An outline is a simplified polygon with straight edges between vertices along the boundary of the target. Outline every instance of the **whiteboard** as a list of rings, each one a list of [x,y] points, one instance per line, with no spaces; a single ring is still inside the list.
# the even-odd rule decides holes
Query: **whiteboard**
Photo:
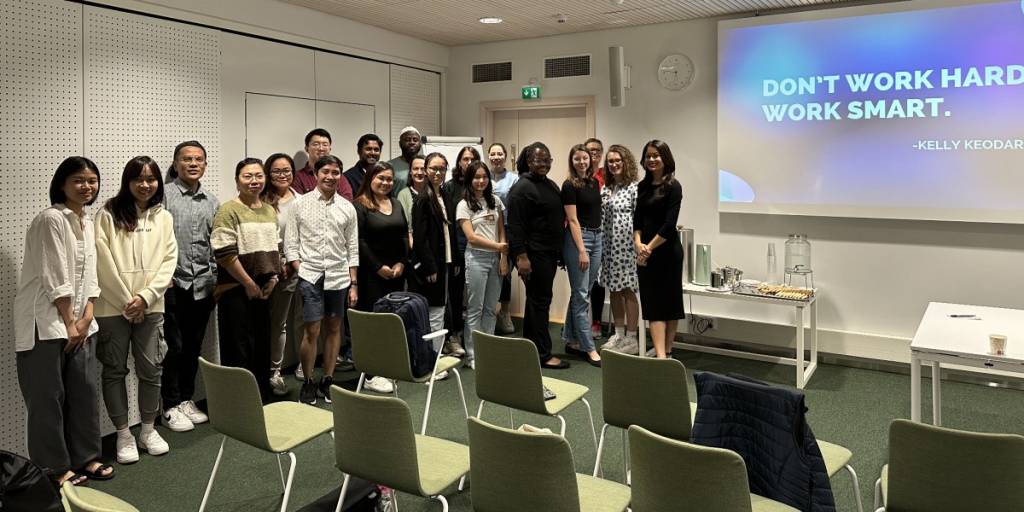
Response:
[[[437,152],[444,154],[448,161],[449,165],[449,171],[445,177],[445,181],[449,181],[452,174],[451,169],[456,165],[459,151],[466,146],[474,147],[481,155],[486,163],[486,157],[482,149],[482,137],[460,136],[426,136],[422,151],[424,155],[429,155],[430,153]]]

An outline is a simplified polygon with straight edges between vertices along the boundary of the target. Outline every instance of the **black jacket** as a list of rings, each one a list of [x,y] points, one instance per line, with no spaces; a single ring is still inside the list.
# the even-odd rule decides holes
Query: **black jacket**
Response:
[[[449,226],[438,217],[429,201],[436,201],[436,195],[419,194],[414,199],[412,216],[413,248],[412,264],[414,274],[409,281],[410,290],[425,296],[430,306],[439,307],[445,305],[445,286],[447,271],[444,237]],[[434,283],[428,282],[426,277],[435,273],[439,276]],[[453,257],[457,247],[452,244]]]

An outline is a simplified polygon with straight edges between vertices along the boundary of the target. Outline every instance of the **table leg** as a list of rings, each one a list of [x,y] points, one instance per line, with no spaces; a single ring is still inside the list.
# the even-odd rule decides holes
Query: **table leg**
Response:
[[[804,306],[795,306],[795,313],[796,341],[796,385],[798,389],[803,389],[805,385],[804,378],[804,347],[805,343],[804,332]]]
[[[810,319],[811,341],[811,349],[810,364],[816,367],[816,364],[818,360],[818,340],[817,317],[817,301],[813,301],[810,306]]]
[[[915,422],[921,422],[921,361],[916,354],[912,350],[911,357],[911,420]]]
[[[932,366],[932,384],[933,406],[933,424],[936,426],[941,426],[941,378],[940,363],[937,361],[933,361]]]

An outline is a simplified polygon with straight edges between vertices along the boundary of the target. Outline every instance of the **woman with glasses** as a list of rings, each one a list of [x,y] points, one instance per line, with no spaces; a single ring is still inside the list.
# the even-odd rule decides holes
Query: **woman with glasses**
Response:
[[[565,212],[559,188],[548,176],[552,162],[550,151],[544,143],[536,142],[524,148],[517,161],[520,178],[509,194],[509,211],[508,234],[510,249],[518,272],[526,287],[526,298],[523,334],[537,345],[542,367],[550,369],[564,369],[569,367],[568,363],[552,355],[550,334],[548,328],[553,284],[564,241]]]
[[[429,187],[425,165],[425,159],[421,156],[415,156],[411,162],[409,176],[409,186],[398,192],[397,199],[402,206],[405,217],[410,229],[412,229],[412,218],[413,206],[415,199],[425,188]]]
[[[590,154],[584,145],[578,144],[570,149],[568,161],[570,169],[570,177],[562,184],[561,197],[568,223],[565,230],[563,256],[569,278],[570,298],[562,333],[566,352],[580,356],[593,366],[601,367],[601,359],[594,344],[591,329],[590,306],[590,291],[597,278],[602,255],[601,218],[601,201],[599,184],[593,173]]]
[[[413,251],[412,262],[414,270],[413,276],[409,283],[411,291],[421,294],[428,300],[431,332],[444,328],[447,278],[456,248],[452,242],[441,190],[442,185],[447,169],[447,160],[442,153],[432,153],[425,158],[427,185],[415,198],[412,217]]]
[[[650,322],[650,331],[656,357],[661,358],[670,357],[678,320],[684,317],[682,294],[683,251],[676,227],[682,199],[681,184],[674,178],[675,162],[669,147],[665,142],[656,139],[647,143],[642,151],[644,167],[647,172],[637,187],[637,200],[633,223],[634,235],[634,245],[637,255],[639,286],[643,317]]]
[[[283,263],[281,278],[270,297],[271,315],[271,369],[270,386],[274,395],[282,396],[287,394],[288,388],[281,374],[285,346],[287,345],[289,320],[294,317],[294,313],[297,302],[295,295],[298,279],[289,265]],[[294,199],[298,196],[292,187],[295,174],[294,160],[288,155],[283,153],[275,153],[269,157],[264,164],[264,170],[270,181],[269,186],[266,186],[260,196],[263,202],[270,205],[277,213],[279,237],[284,241],[286,234],[286,226],[293,213]],[[301,365],[296,368],[296,374],[302,374]]]
[[[282,272],[282,264],[277,213],[271,205],[263,201],[261,195],[266,183],[263,161],[255,158],[245,158],[236,165],[235,178],[238,197],[221,205],[215,217],[211,241],[218,265],[218,280],[215,293],[218,303],[218,327],[222,365],[246,368],[255,376],[264,404],[268,401],[270,393],[270,368],[272,335],[270,298]]]
[[[459,151],[455,166],[452,168],[451,179],[444,183],[442,193],[451,237],[454,247],[452,261],[452,270],[448,277],[448,295],[450,336],[443,348],[443,353],[461,357],[466,354],[461,340],[464,327],[463,310],[466,283],[464,269],[464,255],[467,245],[467,240],[462,232],[457,229],[456,216],[457,206],[464,196],[464,175],[471,162],[480,161],[480,153],[473,146],[465,146]]]
[[[601,348],[636,355],[639,349],[638,330],[639,307],[636,294],[638,288],[637,257],[633,241],[633,216],[636,205],[638,168],[635,158],[628,149],[620,145],[611,145],[605,157],[605,183],[601,192],[603,211],[602,223],[603,239],[602,266],[599,279],[604,288],[610,290],[612,315],[615,332]]]
[[[505,226],[507,231],[508,213],[507,215],[508,195],[511,188],[520,178],[515,171],[506,168],[507,152],[503,144],[495,142],[488,149],[488,159],[491,169],[493,192],[506,208],[504,215]],[[510,271],[503,276],[495,329],[495,334],[510,334],[516,331],[511,319],[509,303],[511,298],[511,269],[513,265],[506,252],[505,256]]]

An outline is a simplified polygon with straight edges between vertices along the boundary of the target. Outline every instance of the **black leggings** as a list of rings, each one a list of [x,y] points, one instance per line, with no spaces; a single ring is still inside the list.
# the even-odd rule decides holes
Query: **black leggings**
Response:
[[[602,321],[603,311],[606,293],[604,287],[601,286],[598,281],[595,281],[591,289],[590,299],[592,314],[592,322],[599,323]]]

